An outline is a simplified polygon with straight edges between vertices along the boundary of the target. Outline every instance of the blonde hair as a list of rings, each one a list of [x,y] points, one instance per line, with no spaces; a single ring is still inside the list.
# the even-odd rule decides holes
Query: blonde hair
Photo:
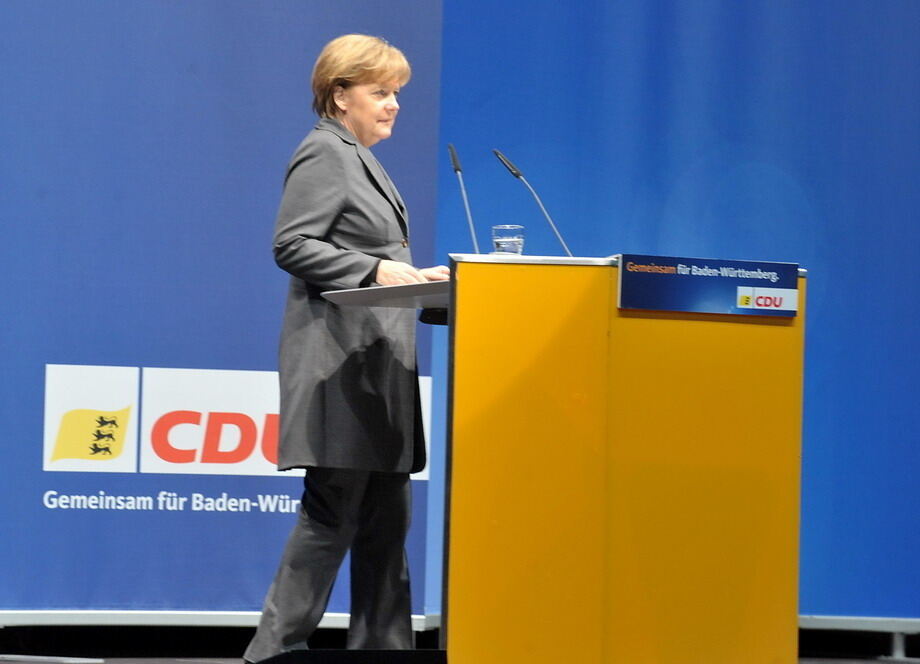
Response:
[[[411,68],[403,53],[381,38],[358,34],[348,34],[334,39],[325,46],[316,61],[312,74],[313,110],[321,117],[332,118],[337,116],[338,110],[333,97],[335,88],[367,83],[396,81],[402,87],[411,78]]]

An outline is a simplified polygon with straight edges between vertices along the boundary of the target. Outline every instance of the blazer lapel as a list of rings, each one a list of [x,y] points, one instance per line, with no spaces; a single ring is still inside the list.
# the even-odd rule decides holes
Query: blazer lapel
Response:
[[[372,154],[369,149],[358,143],[355,137],[337,121],[329,118],[322,118],[316,128],[330,131],[349,143],[355,145],[358,156],[362,161],[374,184],[391,205],[395,211],[404,236],[408,237],[407,213],[404,203],[396,188],[383,168]]]
[[[390,203],[397,215],[404,234],[406,233],[407,222],[405,206],[396,189],[386,172],[373,155],[368,149],[357,143],[357,151],[367,170],[370,174],[376,186]]]

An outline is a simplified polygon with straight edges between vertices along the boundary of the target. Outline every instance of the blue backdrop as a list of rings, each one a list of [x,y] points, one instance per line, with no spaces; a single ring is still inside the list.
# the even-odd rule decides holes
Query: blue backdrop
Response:
[[[576,255],[595,256],[621,252],[798,262],[809,269],[806,360],[801,590],[802,614],[920,617],[920,484],[917,480],[920,370],[912,359],[920,327],[920,305],[911,294],[920,284],[918,215],[920,158],[920,4],[911,0],[792,1],[644,0],[506,3],[445,1],[438,252],[469,251],[461,202],[443,149],[448,140],[459,149],[483,243],[490,223],[521,223],[527,227],[527,254],[562,254],[529,194],[489,152],[499,147],[538,189]]]
[[[309,81],[313,62],[327,40],[350,31],[382,34],[403,49],[415,67],[394,137],[375,151],[403,193],[412,214],[414,252],[419,263],[431,262],[434,238],[436,146],[440,65],[440,4],[401,0],[384,5],[362,0],[328,3],[276,0],[117,1],[9,0],[0,7],[0,197],[2,286],[0,338],[4,379],[0,384],[0,416],[5,444],[0,483],[0,517],[7,531],[0,541],[0,609],[259,609],[293,518],[290,514],[187,514],[49,510],[42,506],[42,492],[132,494],[179,493],[300,493],[300,480],[288,478],[61,472],[42,472],[42,411],[46,363],[218,369],[274,370],[287,278],[274,266],[269,244],[286,162],[314,121]],[[416,482],[415,528],[410,539],[415,613],[420,613],[424,576],[425,492]],[[347,578],[336,589],[329,610],[347,612]]]

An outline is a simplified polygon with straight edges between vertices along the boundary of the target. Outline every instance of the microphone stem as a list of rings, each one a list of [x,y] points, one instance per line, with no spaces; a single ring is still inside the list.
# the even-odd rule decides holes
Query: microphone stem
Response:
[[[467,195],[462,176],[462,174],[459,170],[455,170],[456,174],[458,178],[466,215],[475,253],[480,255],[480,252],[476,236],[474,227]]]
[[[536,192],[521,174],[519,178],[526,186],[532,194],[553,231],[568,257],[572,257],[573,255],[566,244],[549,214],[545,208],[540,198]]]

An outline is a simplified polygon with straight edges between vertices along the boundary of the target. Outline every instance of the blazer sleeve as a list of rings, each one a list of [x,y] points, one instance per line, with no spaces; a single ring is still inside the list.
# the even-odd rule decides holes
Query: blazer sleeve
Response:
[[[362,252],[338,246],[328,240],[337,217],[341,215],[348,201],[349,174],[345,162],[347,155],[341,147],[322,140],[306,140],[296,154],[289,168],[274,233],[273,250],[277,265],[291,274],[320,289],[356,288],[371,282],[380,259]]]

